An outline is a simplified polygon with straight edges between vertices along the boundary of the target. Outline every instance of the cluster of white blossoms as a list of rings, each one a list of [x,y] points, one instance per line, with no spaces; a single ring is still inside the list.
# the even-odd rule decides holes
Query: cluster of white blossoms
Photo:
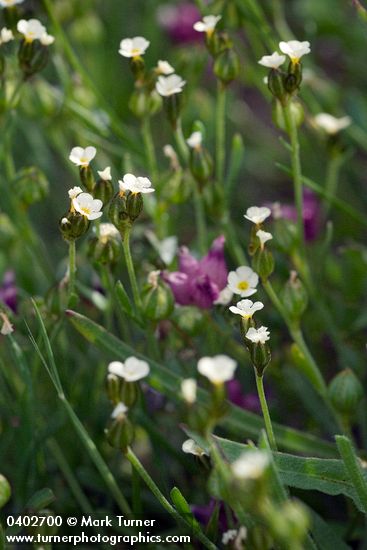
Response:
[[[42,45],[47,46],[51,45],[55,40],[54,36],[48,34],[45,26],[37,19],[28,19],[30,20],[20,19],[17,24],[17,29],[19,33],[23,35],[25,42],[31,43],[36,40],[40,41]]]
[[[282,53],[281,55],[276,51],[270,55],[266,55],[261,58],[258,62],[259,64],[268,68],[277,70],[285,61],[287,55],[293,63],[297,64],[303,56],[311,52],[309,41],[302,41],[292,40],[284,43],[282,40],[279,44],[279,48]]]
[[[108,373],[112,374],[124,379],[127,382],[136,382],[149,375],[150,368],[148,363],[135,357],[131,356],[132,357],[127,358],[125,362],[115,361],[111,362],[108,366]]]
[[[9,29],[5,27],[3,27],[0,32],[0,45],[7,43],[15,39],[12,31]]]
[[[120,192],[130,191],[132,193],[141,193],[145,194],[154,192],[156,190],[151,187],[151,181],[146,177],[137,177],[134,175],[129,173],[124,175],[123,180],[119,180],[119,188]]]

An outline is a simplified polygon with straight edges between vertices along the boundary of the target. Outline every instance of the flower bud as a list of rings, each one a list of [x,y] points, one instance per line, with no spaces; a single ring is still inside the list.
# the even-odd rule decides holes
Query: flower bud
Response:
[[[88,250],[88,257],[92,259],[94,262],[103,264],[104,265],[112,265],[116,263],[120,255],[120,251],[121,247],[120,243],[117,239],[113,238],[108,239],[98,236],[97,236],[89,241]]]
[[[334,377],[329,385],[328,391],[330,399],[335,409],[342,414],[349,416],[354,414],[358,405],[364,394],[363,388],[358,378],[350,368],[345,369]]]
[[[95,184],[95,181],[93,173],[89,165],[85,166],[80,166],[79,172],[80,178],[82,185],[88,190],[86,191],[92,192],[94,188]]]
[[[59,228],[61,232],[64,239],[68,241],[76,240],[80,237],[85,234],[89,227],[90,223],[87,217],[80,214],[76,212],[69,211],[60,219],[59,224]]]
[[[167,115],[168,118],[173,128],[176,129],[178,120],[180,116],[182,108],[182,94],[176,93],[164,98],[164,103]]]
[[[292,271],[289,279],[284,287],[281,297],[283,306],[287,312],[287,315],[291,321],[295,322],[299,321],[307,307],[308,299],[307,291],[301,281],[298,277],[296,272]]]
[[[274,258],[272,253],[268,249],[264,248],[258,248],[255,253],[252,259],[252,267],[254,271],[258,274],[263,282],[266,282],[268,278],[272,273],[274,269]]]
[[[113,185],[111,180],[105,180],[101,178],[94,184],[93,192],[93,199],[100,199],[103,203],[104,207],[110,201],[114,193]]]
[[[131,408],[136,402],[138,398],[139,388],[139,383],[131,382],[124,380],[121,381],[120,395],[120,399],[127,407]]]
[[[214,65],[214,71],[215,75],[219,78],[224,85],[227,85],[235,79],[238,75],[240,71],[240,62],[239,57],[235,50],[229,48],[221,52],[216,58]]]
[[[43,45],[37,40],[30,42],[22,39],[18,53],[18,58],[20,67],[24,74],[24,78],[28,78],[44,69],[47,64],[49,57],[49,48]]]
[[[206,45],[211,55],[215,58],[222,52],[227,49],[232,49],[233,43],[226,32],[219,32],[215,29],[214,31],[206,34]]]
[[[113,374],[108,374],[107,376],[106,385],[106,389],[109,400],[115,405],[117,405],[121,400],[120,394],[121,386],[121,378]]]
[[[145,64],[144,60],[142,56],[136,56],[131,58],[130,58],[129,62],[130,68],[133,74],[135,80],[139,80],[140,79],[144,76],[145,68]]]
[[[284,117],[283,107],[279,101],[275,101],[273,105],[272,115],[273,121],[280,130],[286,131],[286,125]],[[293,100],[290,104],[290,109],[292,113],[293,118],[297,127],[301,126],[304,120],[304,110],[302,104],[298,101]]]
[[[143,209],[143,198],[141,193],[137,193],[127,192],[126,206],[129,217],[132,223],[139,217]]]
[[[134,438],[134,431],[133,426],[125,415],[121,415],[114,419],[113,419],[108,427],[105,432],[107,439],[111,446],[121,450],[124,454],[127,450],[127,449],[131,444]]]
[[[282,503],[280,507],[272,507],[268,512],[267,519],[271,527],[271,530],[277,540],[284,541],[284,542],[291,541],[296,545],[296,542],[301,543],[305,537],[310,523],[307,510],[301,502],[287,500],[286,502]]]
[[[126,228],[131,227],[131,220],[128,213],[127,208],[127,196],[125,193],[117,192],[113,198],[110,204],[108,215],[110,220],[117,229],[118,229],[121,234]]]
[[[268,87],[273,96],[280,101],[281,105],[285,103],[287,98],[287,93],[285,89],[284,82],[284,73],[277,69],[271,69],[268,76]]]
[[[17,196],[21,203],[25,206],[29,206],[44,199],[48,195],[49,185],[48,180],[42,171],[35,167],[31,167],[29,168],[24,168],[17,173],[14,185],[14,189]]]
[[[0,510],[7,503],[10,498],[11,494],[11,488],[9,483],[5,477],[1,474],[0,475]]]
[[[139,88],[134,91],[130,98],[129,103],[129,108],[137,118],[142,118],[154,115],[156,113],[161,109],[162,105],[162,99],[160,95],[154,90],[151,91],[145,88]]]
[[[296,224],[293,221],[282,218],[278,218],[275,222],[273,231],[276,242],[279,247],[285,252],[290,253],[297,247],[298,237]]]
[[[174,307],[174,297],[171,288],[158,276],[156,283],[149,286],[143,298],[144,313],[147,318],[155,322],[168,319],[173,311]]]
[[[258,376],[263,376],[265,370],[269,363],[271,359],[271,354],[270,349],[267,343],[263,344],[259,343],[250,343],[250,352],[251,360],[253,364],[256,369]]]
[[[288,73],[284,79],[284,86],[286,90],[289,94],[296,92],[299,88],[302,81],[302,66],[300,62],[294,63],[291,61],[288,67]]]
[[[190,152],[190,169],[192,174],[199,183],[201,187],[209,180],[212,174],[213,168],[213,162],[208,150],[201,146],[192,148]]]

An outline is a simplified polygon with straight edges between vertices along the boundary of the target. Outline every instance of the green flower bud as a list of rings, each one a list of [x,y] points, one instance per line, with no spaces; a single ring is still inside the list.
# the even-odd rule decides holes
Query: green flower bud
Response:
[[[284,287],[281,298],[282,303],[287,313],[288,318],[293,322],[298,322],[302,316],[307,307],[308,301],[308,297],[307,292],[302,282],[298,277],[296,272],[292,271],[289,279]]]
[[[139,217],[143,209],[143,198],[141,193],[137,193],[127,192],[126,206],[129,217],[132,223]]]
[[[24,74],[24,78],[28,78],[44,69],[48,62],[49,56],[49,50],[48,46],[44,46],[38,41],[29,42],[25,40],[22,40],[18,53],[19,65]]]
[[[149,100],[150,96],[149,91],[144,88],[141,88],[134,91],[131,96],[129,100],[129,107],[133,114],[138,118],[143,118],[149,116]]]
[[[252,267],[254,271],[258,274],[263,282],[266,282],[268,278],[272,273],[274,269],[274,258],[272,254],[268,249],[264,248],[258,248],[253,257],[252,262]]]
[[[205,148],[200,146],[192,148],[190,152],[190,169],[192,174],[199,183],[201,187],[209,180],[212,174],[213,170],[213,162],[211,157],[209,153]]]
[[[238,54],[231,48],[225,50],[219,54],[216,58],[214,65],[214,71],[215,75],[219,78],[224,85],[227,85],[235,79],[239,75],[240,69],[240,62]]]
[[[108,215],[110,220],[113,224],[119,231],[121,233],[127,228],[131,227],[132,223],[127,210],[127,196],[125,193],[117,192],[113,198],[110,204]]]
[[[355,413],[358,405],[364,394],[362,385],[352,370],[347,368],[335,376],[329,385],[328,392],[332,403],[336,410],[342,414],[349,416]]]
[[[285,542],[291,541],[295,544],[296,542],[301,543],[306,535],[310,524],[309,517],[306,508],[300,502],[288,500],[279,507],[271,507],[267,513],[267,520],[270,525],[271,531],[276,539]]]
[[[121,400],[120,394],[121,392],[121,378],[113,374],[109,374],[107,375],[106,384],[106,389],[109,400],[115,405],[117,405]]]
[[[95,186],[95,181],[93,173],[89,165],[85,166],[80,166],[79,171],[80,179],[83,186],[90,192],[92,192]]]
[[[178,93],[170,95],[164,98],[164,103],[168,119],[172,126],[175,130],[177,126],[177,121],[179,120],[182,108],[182,93]]]
[[[31,167],[29,168],[24,168],[17,173],[14,185],[14,189],[17,196],[21,203],[25,206],[29,206],[44,199],[47,195],[49,190],[49,183],[44,173],[36,167]]]
[[[232,48],[233,43],[229,38],[227,32],[219,32],[215,30],[211,32],[206,32],[206,45],[211,55],[215,58],[223,51],[226,49]]]
[[[110,201],[114,193],[114,188],[111,180],[105,180],[100,178],[96,183],[93,189],[93,198],[102,200],[104,207]]]
[[[120,236],[116,228],[111,224],[101,224],[99,234],[89,241],[88,250],[88,255],[94,262],[103,264],[104,265],[112,265],[116,263],[120,255],[121,247]],[[112,229],[117,233],[112,233]]]
[[[151,283],[147,288],[143,296],[143,300],[144,316],[148,318],[149,320],[157,322],[163,320],[168,319],[174,310],[174,299],[172,291],[168,285],[163,281],[159,275],[159,272],[153,272],[150,276]]]
[[[284,79],[284,86],[286,90],[289,94],[296,92],[299,88],[302,81],[302,66],[300,62],[294,63],[291,61],[288,67],[288,73]]]
[[[290,220],[275,217],[274,230],[274,238],[277,244],[284,252],[291,253],[297,246],[298,240],[298,236],[296,224]]]
[[[250,343],[251,350],[250,351],[251,360],[253,364],[256,369],[258,376],[263,376],[265,370],[269,363],[271,359],[271,354],[270,349],[267,343],[263,344],[259,343]]]
[[[120,395],[120,399],[127,407],[131,408],[136,402],[138,397],[139,389],[139,384],[134,382],[130,382],[123,379],[121,383]]]
[[[274,124],[281,130],[286,131],[286,126],[285,122],[283,109],[282,105],[279,101],[275,101],[273,105],[272,116]],[[297,127],[301,126],[304,120],[304,110],[302,104],[298,101],[293,100],[290,104],[290,110],[292,111],[292,115],[295,121]]]
[[[281,104],[285,104],[287,97],[287,93],[285,89],[284,82],[284,73],[277,69],[271,69],[268,76],[268,87],[273,96],[279,100]]]
[[[77,239],[86,233],[90,225],[90,222],[87,217],[80,214],[74,211],[69,211],[60,219],[59,224],[59,228],[61,232],[64,239],[68,241],[76,240]]]
[[[133,426],[126,416],[126,414],[120,413],[116,418],[112,418],[110,423],[105,432],[107,439],[111,446],[121,450],[122,452],[126,452],[128,447],[130,446],[134,438],[134,430]],[[117,405],[116,410],[119,405]]]
[[[141,79],[144,75],[145,69],[145,63],[143,57],[139,56],[135,56],[135,57],[130,58],[129,62],[130,68],[133,74],[135,80],[137,80]]]
[[[1,474],[0,475],[0,510],[7,503],[10,498],[11,494],[11,488],[9,483],[5,477]]]

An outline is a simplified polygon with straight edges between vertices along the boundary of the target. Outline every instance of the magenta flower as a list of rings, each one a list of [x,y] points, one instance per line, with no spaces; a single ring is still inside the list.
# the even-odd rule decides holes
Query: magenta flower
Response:
[[[11,270],[7,270],[4,275],[2,282],[0,286],[0,301],[4,303],[8,307],[16,313],[17,307],[17,289],[15,279],[15,273]]]
[[[310,189],[305,189],[303,192],[303,216],[305,235],[306,241],[312,241],[317,237],[320,230],[320,204],[315,194]],[[295,206],[288,204],[280,204],[280,213],[281,217],[294,221],[297,219],[297,214]]]
[[[179,271],[169,273],[167,272],[163,273],[163,278],[170,286],[174,294],[176,303],[183,305],[195,305],[200,308],[205,309],[212,307],[213,303],[219,296],[220,291],[226,286],[228,271],[225,260],[224,253],[224,246],[225,240],[224,236],[219,236],[213,243],[207,255],[199,261],[191,255],[187,247],[181,247],[179,254]]]
[[[178,5],[171,4],[162,6],[158,12],[158,21],[163,28],[168,34],[172,42],[181,44],[201,40],[200,33],[198,33],[192,28],[195,22],[201,19],[201,15],[198,9],[192,4],[188,2],[184,2]]]

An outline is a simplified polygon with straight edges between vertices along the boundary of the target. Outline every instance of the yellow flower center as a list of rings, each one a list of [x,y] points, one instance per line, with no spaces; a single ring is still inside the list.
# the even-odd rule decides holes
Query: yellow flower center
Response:
[[[91,214],[91,209],[88,207],[81,207],[81,210],[83,214],[87,216]]]
[[[244,291],[248,289],[249,287],[249,283],[246,281],[241,281],[237,284],[237,288],[242,291]]]
[[[131,53],[133,54],[131,55],[135,57],[140,55],[140,49],[138,48],[133,48],[135,49],[132,49]]]

